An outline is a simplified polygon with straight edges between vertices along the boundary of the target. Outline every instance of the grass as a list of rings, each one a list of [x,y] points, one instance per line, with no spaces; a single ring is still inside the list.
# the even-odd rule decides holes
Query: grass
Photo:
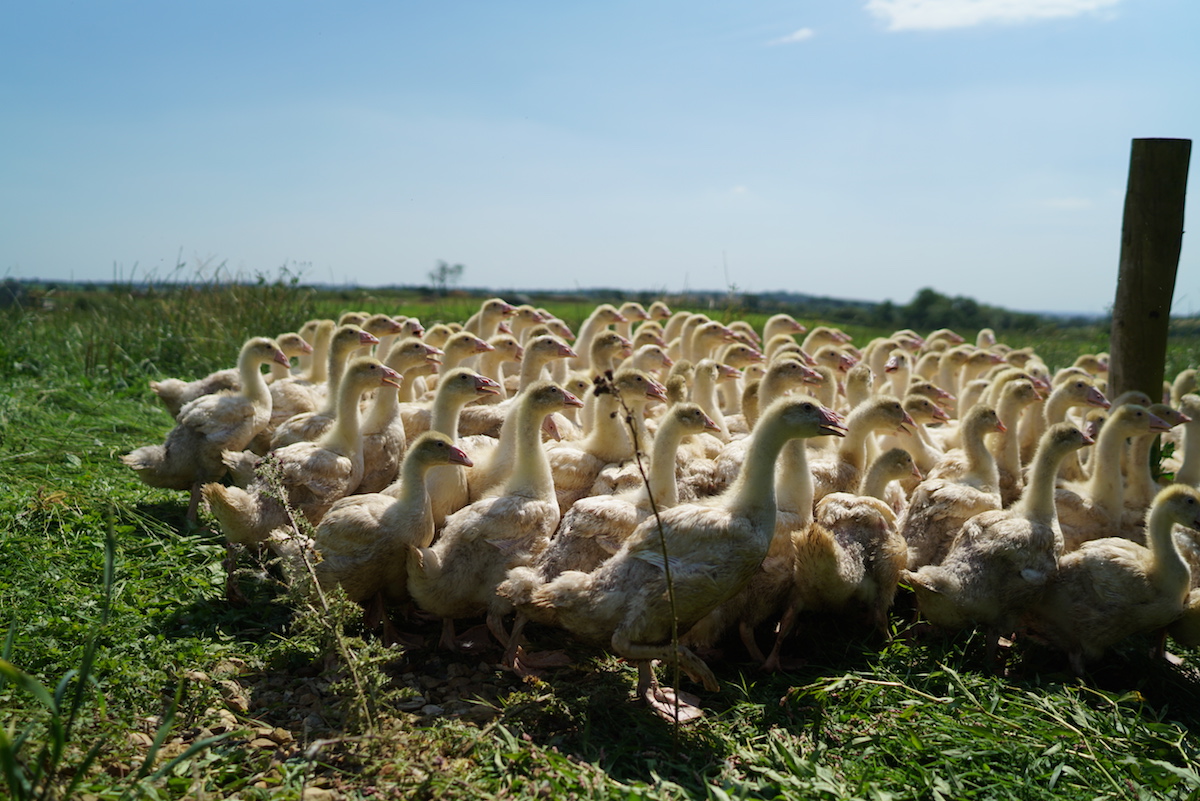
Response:
[[[904,598],[893,614],[897,638],[885,646],[856,618],[808,617],[788,650],[798,667],[769,677],[753,670],[736,644],[713,663],[723,690],[702,695],[707,717],[678,730],[631,701],[637,672],[619,659],[575,644],[555,630],[530,626],[534,648],[565,647],[576,664],[525,682],[495,667],[496,653],[448,656],[431,647],[387,650],[361,629],[356,609],[336,595],[314,608],[282,586],[277,566],[245,559],[241,582],[252,603],[238,608],[225,602],[222,538],[205,528],[186,527],[184,495],[145,487],[116,460],[119,454],[162,437],[171,422],[145,387],[148,378],[201,374],[231,362],[241,340],[253,333],[294,329],[306,318],[353,308],[417,312],[423,320],[466,318],[475,301],[464,299],[417,307],[414,298],[321,296],[284,281],[229,287],[216,281],[184,291],[116,291],[52,296],[54,307],[2,312],[0,427],[0,638],[0,792],[14,798],[299,798],[320,789],[345,797],[480,798],[500,797],[649,798],[1190,798],[1200,789],[1200,654],[1185,651],[1181,667],[1147,659],[1144,641],[1132,641],[1098,665],[1086,684],[1069,677],[1062,656],[1028,642],[1013,646],[1006,679],[988,674],[980,638],[916,636]],[[1046,344],[1060,366],[1104,340],[1062,337]],[[1194,362],[1195,340],[1174,342],[1172,370]],[[577,324],[580,309],[557,309]],[[851,329],[860,343],[877,332]]]

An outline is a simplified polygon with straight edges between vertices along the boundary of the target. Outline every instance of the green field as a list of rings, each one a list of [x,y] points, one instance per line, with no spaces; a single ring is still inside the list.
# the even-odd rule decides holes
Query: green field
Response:
[[[897,638],[886,645],[857,617],[805,617],[788,653],[795,667],[777,676],[758,673],[735,644],[710,661],[723,685],[720,693],[700,693],[707,717],[677,729],[632,700],[637,671],[617,658],[575,644],[557,631],[529,627],[534,646],[567,648],[575,663],[526,682],[496,667],[497,651],[452,656],[435,650],[437,625],[428,623],[429,647],[387,650],[361,628],[356,608],[335,597],[314,607],[282,586],[276,566],[243,559],[240,580],[252,603],[238,607],[225,601],[222,536],[184,523],[185,494],[148,488],[117,460],[121,453],[163,438],[172,421],[146,386],[152,377],[194,377],[231,364],[246,336],[295,330],[306,318],[354,309],[416,315],[426,322],[465,319],[479,301],[354,290],[315,292],[289,281],[255,285],[55,291],[0,314],[0,563],[0,796],[16,798],[736,798],[993,799],[1195,798],[1200,786],[1200,652],[1180,651],[1180,666],[1148,659],[1149,639],[1129,641],[1077,681],[1060,653],[1023,641],[1013,646],[1003,679],[986,671],[981,636],[916,636],[910,600],[902,595],[891,615]],[[1051,325],[999,336],[1013,345],[1035,345],[1052,369],[1069,364],[1078,353],[1107,349],[1103,329]],[[1167,375],[1197,363],[1200,337],[1187,331],[1172,339]],[[575,326],[591,305],[570,300],[544,304]],[[838,322],[861,344],[882,331]],[[739,309],[704,310],[716,318]]]

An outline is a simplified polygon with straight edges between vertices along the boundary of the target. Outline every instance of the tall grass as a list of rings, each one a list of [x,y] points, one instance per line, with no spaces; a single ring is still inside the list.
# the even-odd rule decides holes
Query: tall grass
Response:
[[[0,370],[12,375],[69,377],[120,386],[149,377],[199,375],[233,362],[242,342],[250,336],[266,333],[272,335],[294,330],[316,313],[315,293],[298,285],[298,277],[283,270],[275,279],[261,274],[252,280],[217,269],[210,275],[191,273],[162,280],[116,283],[94,290],[54,290],[37,292],[27,304],[5,310],[6,335],[0,343]]]

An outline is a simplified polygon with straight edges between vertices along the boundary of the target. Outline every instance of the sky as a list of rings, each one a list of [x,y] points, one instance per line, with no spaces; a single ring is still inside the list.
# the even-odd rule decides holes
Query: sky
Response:
[[[904,304],[922,287],[1016,310],[1104,313],[1114,302],[1131,143],[1137,137],[1194,139],[1200,131],[1200,4],[1193,0],[619,0],[586,3],[481,1],[316,3],[305,0],[207,0],[201,3],[43,1],[7,4],[0,26],[0,279],[104,280],[191,275],[277,276],[282,266],[308,281],[366,285],[426,284],[438,260],[464,265],[461,285],[505,290],[609,287],[669,294],[688,290],[783,291]],[[1175,292],[1174,314],[1200,313],[1200,249],[1185,235]],[[1192,167],[1185,230],[1197,230],[1197,168]]]

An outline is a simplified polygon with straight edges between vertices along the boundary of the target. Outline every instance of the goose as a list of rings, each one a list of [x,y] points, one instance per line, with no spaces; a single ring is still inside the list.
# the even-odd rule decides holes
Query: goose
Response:
[[[630,535],[619,552],[590,574],[569,570],[549,582],[542,582],[536,570],[526,566],[511,570],[498,591],[531,620],[561,626],[582,639],[612,648],[616,653],[639,664],[638,692],[662,717],[685,719],[701,714],[696,705],[671,689],[659,686],[651,665],[652,659],[677,660],[682,669],[712,692],[719,687],[709,667],[686,646],[671,647],[672,633],[686,634],[689,628],[746,584],[765,556],[775,528],[775,497],[773,477],[777,457],[789,438],[843,433],[840,417],[809,400],[782,399],[765,411],[751,436],[754,442],[738,480],[721,496],[703,504],[681,504],[663,512],[658,519],[647,519]],[[673,591],[668,599],[667,569]]]
[[[999,636],[1011,634],[1028,608],[1037,603],[1056,573],[1059,555],[1063,552],[1063,534],[1058,525],[1054,497],[1054,483],[1059,464],[1067,454],[1091,443],[1085,434],[1069,424],[1060,422],[1050,427],[1040,441],[1022,497],[1008,509],[988,511],[967,520],[941,564],[902,571],[901,580],[910,585],[916,594],[918,609],[934,625],[955,630],[973,624],[984,626],[989,660],[995,657]]]
[[[482,303],[479,310],[472,315],[463,325],[462,329],[471,332],[485,341],[496,335],[502,322],[515,314],[516,308],[500,298],[490,298]]]
[[[496,347],[479,336],[466,330],[452,334],[441,348],[444,354],[442,358],[442,372],[448,372],[458,367],[476,363],[474,357],[494,351]]]
[[[896,514],[898,519],[908,506],[908,496],[901,486],[894,486],[892,482],[912,479],[919,483],[924,478],[912,456],[907,450],[897,447],[891,447],[881,452],[872,462],[863,478],[858,494],[879,499],[888,504]]]
[[[358,357],[348,364],[340,383],[336,422],[318,441],[301,441],[273,450],[268,456],[268,463],[276,467],[279,481],[285,491],[288,505],[315,526],[332,504],[355,489],[363,474],[361,421],[359,399],[369,389],[399,380],[399,374],[372,357]],[[262,473],[265,465],[260,463],[258,478],[246,489],[211,483],[202,485],[203,497],[230,543],[255,544],[266,541],[273,530],[290,524],[289,512],[275,495]]]
[[[694,328],[690,345],[691,360],[695,363],[707,358],[719,361],[718,356],[720,351],[727,346],[739,342],[730,329],[725,325],[717,321],[710,321]]]
[[[900,430],[907,434],[911,433],[907,427],[914,425],[913,419],[904,411],[901,401],[892,396],[880,395],[861,405],[848,416],[846,425],[848,432],[833,456],[828,458],[823,454],[811,464],[815,485],[815,499],[819,500],[829,493],[851,491],[859,485],[866,462],[866,439],[876,431],[893,431]]]
[[[399,470],[407,443],[414,437],[408,434],[399,399],[401,388],[405,383],[411,383],[415,377],[436,365],[440,350],[431,347],[416,337],[409,337],[389,348],[383,363],[402,377],[397,383],[384,383],[376,392],[375,397],[362,422],[364,473],[355,493],[370,493],[379,492],[392,483]]]
[[[1068,413],[1072,408],[1089,407],[1108,409],[1111,405],[1089,378],[1072,378],[1062,382],[1053,390],[1043,406],[1043,427],[1067,420]],[[1068,457],[1060,468],[1060,478],[1066,481],[1080,481],[1085,478],[1079,464],[1078,459]]]
[[[730,330],[738,341],[757,349],[761,348],[762,339],[749,322],[743,319],[732,320],[728,325]]]
[[[1180,411],[1189,418],[1189,422],[1184,424],[1183,450],[1178,467],[1175,473],[1175,482],[1192,486],[1200,485],[1200,396],[1193,393],[1186,393],[1181,398],[1179,405]]]
[[[1121,471],[1121,459],[1126,439],[1144,434],[1169,431],[1169,425],[1139,404],[1121,404],[1113,409],[1100,431],[1093,457],[1093,474],[1087,483],[1068,484],[1058,489],[1055,496],[1059,520],[1066,542],[1066,550],[1074,550],[1084,541],[1118,535],[1123,532],[1124,502],[1124,483]]]
[[[323,323],[328,326],[328,331],[331,335],[335,324],[330,320],[310,319],[301,326],[298,333],[304,340],[313,346],[313,352],[299,355],[297,359],[297,364],[294,370],[294,374],[308,373],[313,368],[313,355],[317,352],[318,336],[318,330]]]
[[[626,301],[617,310],[618,314],[625,319],[616,323],[615,331],[628,339],[632,334],[632,328],[634,321],[647,321],[651,319],[648,311],[639,303],[635,301]]]
[[[550,382],[538,382],[525,393],[514,412],[516,417],[515,458],[512,473],[498,491],[471,504],[450,516],[436,541],[429,547],[411,547],[407,564],[409,593],[422,609],[443,619],[440,646],[451,651],[459,648],[454,629],[454,619],[486,613],[489,629],[503,645],[509,643],[500,618],[512,608],[495,593],[509,568],[527,564],[544,549],[560,518],[549,461],[541,446],[540,431],[544,417],[579,400]]]
[[[151,390],[157,395],[173,418],[177,419],[183,406],[202,396],[227,391],[239,392],[242,387],[240,366],[214,371],[204,378],[190,381],[172,378],[149,382]],[[311,353],[312,348],[299,334],[285,333],[274,339],[277,345],[288,357]],[[289,375],[290,360],[288,364],[274,363],[266,380],[268,384],[275,380]]]
[[[331,506],[314,532],[314,545],[321,558],[314,567],[319,586],[326,591],[340,585],[352,601],[368,606],[369,617],[382,617],[385,630],[384,638],[386,645],[401,640],[383,608],[386,603],[407,601],[407,546],[428,547],[432,542],[435,530],[425,478],[431,469],[440,466],[472,466],[469,458],[445,435],[434,430],[420,435],[406,452],[398,478],[385,492],[353,495],[340,499]]]
[[[630,422],[634,427],[640,442],[647,442],[641,409],[651,400],[666,401],[665,389],[643,372],[631,370],[618,372],[612,379],[611,388],[599,384],[594,392],[596,410],[594,427],[584,439],[573,442],[564,441],[549,444],[547,451],[561,512],[565,513],[580,498],[585,497],[606,464],[623,461],[634,456],[634,445],[626,426],[625,416],[618,412],[621,402],[631,407]]]
[[[1189,368],[1179,372],[1172,382],[1170,395],[1171,401],[1171,405],[1177,408],[1181,406],[1185,395],[1194,393],[1198,390],[1197,377],[1198,371],[1194,368]]]
[[[1020,420],[1019,431],[1022,463],[1027,463],[1031,457],[1041,434],[1047,427],[1055,423],[1066,421],[1069,410],[1073,408],[1110,408],[1111,404],[1089,379],[1080,378],[1062,382],[1051,390],[1041,410],[1043,415],[1026,415]],[[1025,370],[1032,376],[1036,374],[1027,363]],[[1067,457],[1073,462],[1077,461],[1077,457]],[[1074,466],[1067,470],[1075,470]]]
[[[669,319],[673,314],[668,304],[661,300],[657,300],[652,302],[648,309],[648,313],[652,321],[660,321]]]
[[[907,351],[898,348],[893,350],[884,363],[882,373],[888,376],[892,395],[902,398],[906,396],[912,380],[913,373],[911,356]]]
[[[646,481],[634,486],[616,493],[592,494],[577,501],[568,509],[548,546],[534,563],[545,581],[567,570],[589,572],[618,550],[629,533],[655,509],[661,511],[679,504],[679,495],[676,480],[676,451],[685,435],[716,429],[715,423],[694,403],[684,402],[674,406],[665,417],[653,444],[646,473]]]
[[[494,394],[499,390],[496,382],[477,373],[469,368],[460,367],[446,373],[438,386],[432,406],[428,408],[427,429],[440,432],[454,440],[457,433],[459,416],[466,405],[481,397]],[[435,526],[440,528],[449,515],[466,505],[469,501],[469,491],[465,468],[459,465],[451,465],[432,469],[426,479],[431,496],[431,508]]]
[[[1131,634],[1163,628],[1181,616],[1190,590],[1190,570],[1171,537],[1173,523],[1192,528],[1200,527],[1200,492],[1184,485],[1171,485],[1156,496],[1147,516],[1147,548],[1119,536],[1088,541],[1059,560],[1057,576],[1047,589],[1040,603],[1027,614],[1030,627],[1053,645],[1067,652],[1073,671],[1082,676],[1086,660],[1097,660],[1108,648]]]
[[[938,361],[938,369],[936,382],[941,389],[953,396],[958,396],[960,392],[958,381],[958,376],[962,366],[970,356],[972,349],[968,346],[959,345],[949,349],[942,354]],[[958,410],[956,406],[947,405],[947,411],[953,419],[958,417]]]
[[[310,359],[309,369],[300,374],[293,374],[280,363],[272,363],[271,374],[267,379],[272,400],[271,416],[267,424],[252,440],[249,449],[259,454],[266,453],[270,446],[270,440],[277,425],[294,415],[303,411],[312,411],[319,407],[318,395],[307,376],[311,376],[313,364]],[[317,352],[317,347],[309,344],[300,334],[285,334],[276,340],[286,356],[296,356],[298,361]],[[324,344],[321,348],[321,354],[326,353],[333,330],[333,321],[312,321],[315,337],[324,337]],[[329,324],[321,330],[321,322]],[[320,364],[326,363],[323,356]]]
[[[928,474],[937,464],[944,453],[933,442],[926,429],[928,425],[948,422],[948,416],[931,398],[911,392],[903,400],[902,406],[913,421],[912,436],[889,434],[880,438],[878,445],[881,450],[900,448],[910,453],[918,470],[923,474]],[[915,490],[916,484],[905,482],[905,491],[910,493]]]
[[[1024,484],[1020,452],[1019,423],[1028,408],[1036,412],[1036,404],[1043,402],[1042,395],[1032,381],[1025,379],[1007,381],[997,401],[997,412],[1006,429],[998,435],[995,450],[1002,507],[1008,507],[1019,498]]]
[[[592,341],[598,334],[609,326],[618,323],[624,322],[625,318],[610,304],[599,304],[581,324],[573,346],[578,355],[568,362],[570,369],[580,371],[591,372]]]
[[[807,329],[791,315],[786,313],[778,313],[769,317],[763,325],[762,342],[769,342],[775,335],[785,335],[789,337],[805,333]]]
[[[794,539],[794,575],[773,648],[764,665],[767,670],[780,668],[780,647],[793,628],[799,611],[818,609],[840,610],[857,600],[867,606],[872,624],[888,638],[887,610],[892,605],[907,552],[903,539],[896,530],[896,516],[891,507],[879,498],[837,491],[826,496],[816,505],[814,524],[798,532]]]
[[[974,407],[963,422],[967,464],[965,472],[957,476],[936,475],[925,479],[915,488],[899,532],[907,543],[908,555],[907,568],[914,570],[924,565],[935,565],[941,562],[955,537],[966,521],[984,512],[1001,508],[998,471],[995,460],[984,444],[984,437],[988,432],[1005,430],[995,410],[989,405],[981,404]]]
[[[1147,433],[1134,438],[1129,443],[1127,451],[1127,471],[1125,501],[1126,508],[1140,517],[1150,505],[1156,495],[1164,487],[1159,485],[1152,470],[1151,459],[1151,450],[1158,435],[1154,433]],[[1148,410],[1172,428],[1191,422],[1191,417],[1163,402],[1149,405]]]
[[[522,364],[525,357],[525,347],[517,338],[510,334],[498,334],[487,340],[491,350],[482,353],[478,360],[477,372],[495,381],[500,385],[501,393],[496,396],[496,402],[509,397],[508,385],[510,380],[508,376],[508,368],[514,365]]]
[[[785,600],[792,582],[795,549],[793,538],[813,523],[813,481],[808,465],[808,448],[803,440],[790,440],[784,446],[776,462],[775,479],[776,510],[774,531],[765,556],[742,590],[712,610],[694,625],[680,641],[689,647],[714,648],[726,633],[736,628],[742,642],[752,659],[761,664],[768,663],[755,638],[755,628],[778,610]],[[747,452],[743,447],[742,458],[743,463]],[[751,438],[742,443],[753,443]]]
[[[764,355],[756,348],[746,343],[738,341],[727,344],[720,349],[717,361],[727,367],[737,371],[737,376],[726,382],[719,384],[720,400],[723,413],[727,415],[734,415],[741,412],[740,404],[744,369],[754,364],[763,364]]]
[[[722,447],[711,465],[695,460],[686,465],[681,481],[685,488],[685,496],[693,498],[717,494],[732,484],[744,461],[749,440],[744,437],[728,443]],[[756,396],[751,403],[754,409],[767,407],[776,400],[795,390],[808,386],[818,378],[819,374],[796,359],[781,359],[771,363],[758,385]],[[748,431],[752,432],[755,421],[753,417],[744,423]],[[693,457],[701,455],[693,451],[688,455]]]
[[[271,396],[261,370],[261,365],[273,362],[287,364],[288,360],[275,341],[264,337],[255,337],[246,341],[239,350],[238,365],[242,390],[203,395],[181,407],[177,421],[162,445],[143,446],[121,457],[123,463],[134,470],[141,481],[153,487],[190,491],[186,520],[195,523],[202,484],[220,479],[228,469],[222,460],[223,450],[243,450],[270,419]]]
[[[327,398],[321,408],[313,412],[302,412],[280,423],[276,429],[270,444],[272,448],[278,448],[301,441],[314,441],[331,428],[339,401],[338,387],[351,354],[360,347],[377,344],[378,339],[358,326],[348,323],[339,327],[335,332],[331,341],[328,362]]]
[[[394,318],[399,325],[399,329],[393,333],[386,333],[378,336],[380,340],[379,344],[375,346],[375,357],[386,364],[389,352],[397,344],[409,338],[422,338],[426,332],[419,319],[414,317],[398,317]]]

